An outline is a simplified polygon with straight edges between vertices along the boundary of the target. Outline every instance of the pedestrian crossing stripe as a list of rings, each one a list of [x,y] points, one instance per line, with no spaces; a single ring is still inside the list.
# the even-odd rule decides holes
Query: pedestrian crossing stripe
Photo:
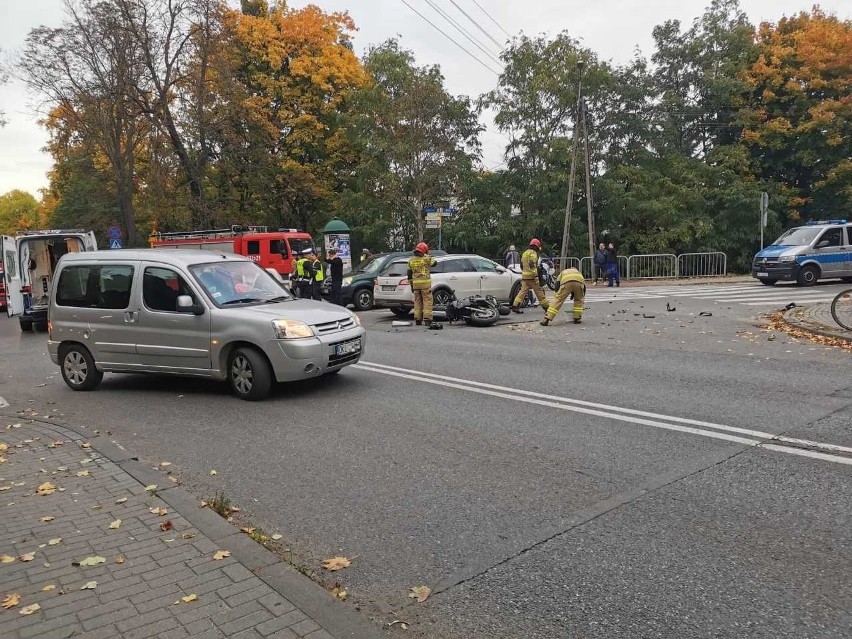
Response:
[[[773,289],[753,284],[741,284],[737,285],[715,286],[701,285],[648,287],[643,290],[628,290],[608,288],[604,290],[596,289],[587,291],[586,301],[590,303],[664,299],[684,297],[721,303],[739,304],[747,306],[770,306],[785,305],[790,302],[805,303],[830,302],[837,293],[833,288],[805,289],[788,287]]]

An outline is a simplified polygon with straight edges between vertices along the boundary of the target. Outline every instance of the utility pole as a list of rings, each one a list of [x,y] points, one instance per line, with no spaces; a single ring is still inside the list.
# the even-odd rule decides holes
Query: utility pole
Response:
[[[594,263],[595,241],[595,230],[593,210],[593,200],[590,170],[591,159],[589,150],[588,131],[585,102],[583,102],[581,108],[584,144],[586,196],[588,221],[589,256]]]
[[[570,236],[570,223],[573,205],[574,191],[574,187],[576,176],[576,165],[579,146],[579,133],[581,117],[582,73],[583,73],[584,64],[581,60],[577,65],[578,72],[577,103],[575,111],[575,123],[573,135],[572,154],[570,171],[569,184],[563,230],[562,243],[560,255],[563,259],[567,257],[568,247]]]

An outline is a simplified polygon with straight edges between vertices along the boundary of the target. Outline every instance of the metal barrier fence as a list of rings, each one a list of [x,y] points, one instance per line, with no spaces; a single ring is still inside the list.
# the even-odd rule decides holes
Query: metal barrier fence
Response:
[[[556,272],[560,272],[564,269],[573,267],[579,270],[581,265],[581,259],[576,257],[568,257],[564,258],[558,257],[552,260],[554,264]]]
[[[677,256],[677,277],[715,277],[727,275],[727,257],[725,253],[721,252],[704,252],[702,253],[692,253],[682,254]]]
[[[629,256],[628,260],[627,279],[677,278],[677,256],[673,254],[650,254],[648,255],[633,255]]]

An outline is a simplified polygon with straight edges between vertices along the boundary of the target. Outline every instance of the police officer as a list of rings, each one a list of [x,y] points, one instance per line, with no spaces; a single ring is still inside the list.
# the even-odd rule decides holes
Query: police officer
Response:
[[[301,253],[294,263],[293,284],[293,291],[296,296],[303,298],[303,283],[305,279],[305,266],[307,262],[306,256]]]
[[[301,273],[297,282],[297,288],[300,299],[311,299],[311,282],[313,274],[311,257],[314,253],[312,249],[307,249],[303,252],[299,261],[301,264]],[[297,267],[297,275],[298,273],[298,265]]]
[[[545,317],[539,324],[546,326],[554,319],[566,300],[570,295],[573,299],[573,320],[575,324],[581,323],[584,306],[584,300],[586,288],[584,279],[580,271],[572,267],[563,270],[558,277],[559,284],[553,302],[547,310]]]
[[[529,248],[523,253],[521,257],[522,279],[521,288],[511,307],[512,311],[519,314],[524,312],[519,308],[529,289],[534,292],[542,308],[548,309],[549,303],[539,281],[538,274],[538,265],[541,248],[541,241],[533,237],[529,244]]]
[[[311,273],[310,287],[311,299],[318,301],[322,301],[322,283],[325,278],[324,265],[317,255],[316,251],[312,251],[309,257]]]
[[[433,300],[431,288],[431,281],[430,268],[438,263],[428,254],[429,248],[425,242],[419,242],[414,249],[414,256],[409,259],[407,275],[413,292],[415,325],[422,325],[424,319],[431,329],[441,329],[441,325],[433,321]]]

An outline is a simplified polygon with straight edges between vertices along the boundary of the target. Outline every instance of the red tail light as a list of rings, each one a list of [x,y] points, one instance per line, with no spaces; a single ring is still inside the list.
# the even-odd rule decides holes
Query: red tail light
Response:
[[[409,282],[407,278],[403,278],[405,279],[401,279],[398,283],[398,286],[408,286],[409,284]]]
[[[31,287],[29,286],[24,286],[21,288],[21,292],[27,294],[31,293]]]

